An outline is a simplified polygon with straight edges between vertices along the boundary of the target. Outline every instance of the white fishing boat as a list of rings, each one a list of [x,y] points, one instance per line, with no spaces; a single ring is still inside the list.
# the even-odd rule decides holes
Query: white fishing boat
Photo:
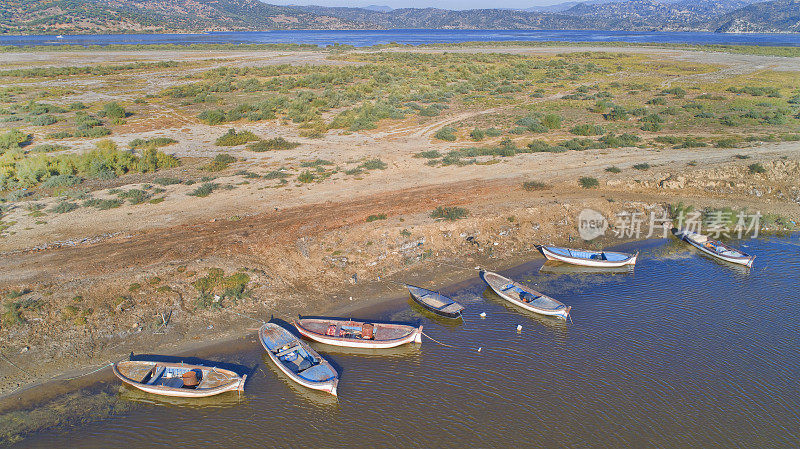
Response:
[[[274,323],[266,323],[259,329],[259,339],[270,358],[280,370],[297,383],[308,388],[329,392],[335,396],[337,395],[338,373],[332,366],[306,343],[296,337],[289,331]]]
[[[567,306],[560,302],[546,295],[524,286],[500,275],[496,273],[481,270],[479,274],[482,280],[488,284],[501,298],[513,304],[525,309],[542,315],[559,317],[566,320],[570,316],[571,306]]]
[[[331,318],[300,318],[293,323],[300,334],[312,340],[322,343],[336,346],[373,349],[391,348],[412,342],[421,343],[422,331],[422,326],[417,327],[408,325],[391,323],[382,323],[367,321],[344,320]]]
[[[638,256],[638,252],[634,254],[619,252],[585,250],[551,246],[540,246],[540,249],[547,259],[567,263],[589,267],[605,267],[612,268],[635,264]]]
[[[146,392],[163,396],[180,397],[207,397],[230,391],[243,391],[247,375],[240,376],[235,372],[217,367],[179,363],[173,363],[150,360],[137,360],[135,361],[121,361],[114,364],[112,368],[115,375],[125,383]]]
[[[680,238],[701,251],[711,256],[731,263],[743,265],[747,267],[751,267],[756,256],[752,256],[742,251],[729,246],[717,240],[711,239],[707,236],[690,231],[673,229],[673,233]]]

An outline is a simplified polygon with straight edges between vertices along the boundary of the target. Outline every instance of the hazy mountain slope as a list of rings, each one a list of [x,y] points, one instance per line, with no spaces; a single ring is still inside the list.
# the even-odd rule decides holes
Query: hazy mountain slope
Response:
[[[800,32],[800,1],[779,0],[753,4],[724,15],[710,23],[717,25],[714,29],[721,32]]]
[[[0,30],[7,32],[45,32],[162,31],[201,31],[309,28],[315,29],[352,28],[357,26],[341,19],[317,15],[293,8],[269,5],[256,0],[0,0]]]

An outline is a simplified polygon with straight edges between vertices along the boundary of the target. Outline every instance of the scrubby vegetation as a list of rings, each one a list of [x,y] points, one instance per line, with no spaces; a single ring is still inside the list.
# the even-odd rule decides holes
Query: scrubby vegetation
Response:
[[[96,149],[79,154],[60,154],[56,155],[40,154],[27,155],[19,151],[9,151],[0,156],[0,189],[8,190],[18,188],[31,187],[47,181],[47,187],[66,187],[77,184],[76,178],[108,179],[134,172],[140,173],[154,172],[160,169],[177,167],[180,163],[178,159],[153,148],[148,148],[139,155],[126,151],[120,151],[112,141],[101,141],[96,144]]]
[[[215,145],[220,146],[236,146],[245,144],[250,142],[262,140],[250,131],[243,131],[237,132],[234,128],[230,128],[227,133],[218,138],[215,142]]]
[[[288,141],[282,137],[277,137],[270,139],[257,141],[248,145],[247,148],[252,151],[261,152],[275,150],[289,150],[295,148],[300,145],[300,143]]]
[[[589,189],[598,187],[599,186],[599,182],[596,178],[590,177],[583,177],[579,178],[579,185],[585,189]]]
[[[450,207],[440,206],[430,213],[430,217],[434,219],[442,219],[450,221],[454,221],[462,218],[466,218],[469,214],[468,210],[464,208],[454,206]]]

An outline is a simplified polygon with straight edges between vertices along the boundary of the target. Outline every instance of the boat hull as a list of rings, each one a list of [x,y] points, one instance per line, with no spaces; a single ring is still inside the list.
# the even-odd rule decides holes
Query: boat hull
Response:
[[[589,267],[608,268],[615,268],[630,265],[635,265],[636,261],[638,257],[638,253],[634,254],[620,253],[611,253],[614,254],[628,256],[622,260],[616,261],[597,259],[590,259],[565,255],[555,252],[546,246],[542,246],[541,249],[546,259],[556,261],[577,265]]]
[[[530,304],[512,297],[501,289],[494,285],[496,283],[487,279],[487,276],[492,275],[509,283],[518,286],[515,282],[494,273],[482,271],[479,274],[482,280],[499,296],[503,299],[512,304],[532,312],[543,315],[548,316],[558,317],[566,320],[569,316],[571,310],[571,306],[567,306],[548,296],[540,294],[564,307],[556,309],[546,309],[534,306]]]
[[[683,240],[695,248],[708,255],[716,259],[725,261],[731,263],[741,265],[750,268],[752,267],[755,257],[742,252],[738,250],[735,250],[745,255],[742,257],[727,256],[711,250],[705,247],[704,245],[693,240],[691,235],[685,232],[681,231],[676,234],[676,235]],[[706,241],[721,245],[723,243],[713,240],[708,240]]]
[[[303,319],[295,320],[293,324],[300,334],[309,339],[325,344],[342,347],[360,348],[369,349],[386,349],[395,347],[414,342],[421,343],[421,336],[423,327],[404,326],[408,331],[407,335],[397,338],[382,340],[367,340],[330,336],[314,332],[303,325]],[[379,323],[375,323],[376,326],[386,325]],[[323,322],[328,320],[319,320]],[[393,325],[398,327],[401,325]]]
[[[324,364],[333,372],[334,376],[332,379],[323,381],[311,381],[300,376],[285,365],[273,352],[266,341],[264,333],[267,329],[277,327],[288,334],[291,335],[288,331],[273,323],[267,323],[259,329],[259,340],[272,361],[285,375],[298,384],[311,389],[328,392],[337,397],[338,374],[329,363],[304,342],[295,338],[293,342],[300,346],[309,354],[320,359],[320,364]]]
[[[429,290],[410,285],[405,285],[409,290],[410,296],[415,302],[425,309],[437,315],[449,318],[460,318],[464,309],[462,305],[458,311],[450,312],[433,306],[424,301],[420,293],[430,292],[431,293],[436,293]],[[454,301],[450,304],[456,304],[459,306],[461,305]]]
[[[115,363],[112,367],[114,374],[124,383],[145,392],[163,396],[189,398],[196,398],[213,396],[230,391],[243,391],[247,376],[240,376],[236,373],[232,371],[215,367],[177,363],[171,363],[155,361],[124,361]],[[156,365],[167,368],[191,370],[196,369],[204,372],[212,371],[217,375],[223,375],[232,379],[228,382],[224,382],[220,385],[210,388],[202,388],[202,383],[197,389],[178,388],[161,385],[150,385],[129,377],[123,371],[129,371],[124,368],[124,364],[138,363]]]

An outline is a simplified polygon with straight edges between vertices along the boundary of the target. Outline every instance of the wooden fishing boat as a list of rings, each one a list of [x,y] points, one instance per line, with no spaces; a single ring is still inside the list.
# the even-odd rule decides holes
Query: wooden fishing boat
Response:
[[[584,250],[550,246],[540,246],[539,248],[547,259],[577,265],[591,267],[607,267],[611,268],[629,265],[635,265],[638,256],[638,252],[634,254],[619,252]]]
[[[704,235],[690,231],[673,229],[673,233],[680,238],[701,251],[711,256],[731,263],[752,267],[755,257],[727,245],[719,241],[711,239]]]
[[[618,267],[591,267],[575,265],[556,261],[547,261],[540,267],[539,272],[545,274],[572,275],[595,274],[601,274],[605,275],[612,274],[630,274],[634,272],[634,266],[629,265]]]
[[[155,361],[151,360],[138,360],[134,361],[121,361],[114,364],[112,368],[115,375],[125,383],[146,392],[165,396],[180,397],[207,397],[230,391],[243,391],[247,375],[240,376],[235,372],[217,367]]]
[[[330,318],[299,318],[293,323],[300,334],[314,341],[331,345],[346,347],[376,349],[392,348],[412,342],[421,343],[422,326],[416,327],[402,324],[369,322],[365,321],[345,320]]]
[[[459,318],[464,310],[463,306],[450,298],[439,293],[431,290],[411,285],[405,284],[410,293],[412,299],[426,309],[436,314],[450,318]]]
[[[492,288],[500,297],[509,302],[530,311],[543,315],[559,317],[566,320],[570,316],[571,307],[564,304],[548,296],[517,283],[496,273],[481,270],[479,274],[482,280]]]
[[[272,323],[266,323],[259,329],[259,339],[270,358],[280,370],[295,382],[308,388],[329,392],[335,396],[337,395],[338,373],[331,365],[307,344],[279,325]]]

